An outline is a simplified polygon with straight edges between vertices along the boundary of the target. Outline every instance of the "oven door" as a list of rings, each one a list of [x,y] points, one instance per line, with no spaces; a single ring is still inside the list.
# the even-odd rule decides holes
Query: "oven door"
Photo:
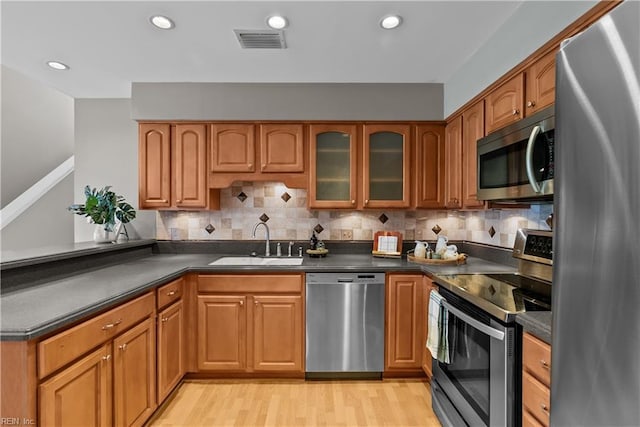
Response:
[[[434,387],[440,394],[432,393],[436,400],[434,407],[446,408],[453,405],[458,414],[438,414],[443,425],[447,425],[446,418],[453,419],[459,414],[469,426],[513,426],[515,422],[515,366],[514,347],[515,327],[503,325],[475,307],[447,292],[441,290],[448,312],[450,364],[434,361],[434,378],[438,384]]]

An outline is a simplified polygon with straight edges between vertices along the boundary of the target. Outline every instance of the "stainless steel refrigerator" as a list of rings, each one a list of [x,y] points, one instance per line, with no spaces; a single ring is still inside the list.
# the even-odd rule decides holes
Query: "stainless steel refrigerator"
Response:
[[[551,406],[551,426],[640,426],[640,2],[627,0],[584,32],[564,42],[557,56],[555,178],[554,208],[556,217],[554,247]]]

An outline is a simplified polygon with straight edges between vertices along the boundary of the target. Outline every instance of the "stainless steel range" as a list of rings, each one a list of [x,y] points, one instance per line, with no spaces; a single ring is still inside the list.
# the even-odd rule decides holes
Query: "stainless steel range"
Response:
[[[518,274],[474,274],[436,275],[435,280],[445,301],[443,303],[448,310],[448,328],[450,363],[446,364],[433,359],[432,402],[434,411],[444,426],[515,426],[520,418],[520,396],[521,334],[516,333],[515,315],[528,311],[545,311],[551,309],[552,245],[552,231],[545,231],[520,229],[517,234],[512,255],[519,259]]]

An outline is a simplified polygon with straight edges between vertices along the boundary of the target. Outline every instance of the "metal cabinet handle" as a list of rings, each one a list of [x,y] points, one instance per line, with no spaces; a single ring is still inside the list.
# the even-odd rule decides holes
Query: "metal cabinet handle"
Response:
[[[540,362],[543,368],[548,369],[550,369],[549,363],[544,360],[540,360]]]
[[[126,343],[124,344],[119,346],[118,348],[123,351],[126,350],[127,345]]]
[[[176,202],[176,203],[180,203],[183,201],[181,199],[177,199]]]
[[[356,201],[355,200],[351,200],[351,204],[355,204]]]
[[[251,163],[249,163],[248,165],[247,163],[248,169],[252,169],[253,168],[253,164]]]
[[[266,164],[262,164],[262,168],[265,169],[267,165]]]
[[[172,296],[176,294],[176,290],[173,290],[169,292],[168,291],[167,296]]]
[[[110,360],[111,356],[112,355],[105,355],[107,356],[103,356],[102,359],[103,361],[107,361]]]
[[[240,300],[242,301],[239,301],[239,305],[242,306],[244,305],[244,301]]]
[[[535,101],[528,101],[527,103],[527,107],[531,108],[535,106],[536,105]]]
[[[369,201],[367,198],[364,203],[366,206],[369,202]]]
[[[255,306],[257,307],[259,304],[259,302],[258,301],[254,301]]]
[[[520,113],[519,109],[513,109],[512,114],[514,116],[516,116],[520,114]]]
[[[102,330],[106,330],[111,329],[115,327],[121,323],[122,323],[122,319],[120,319],[114,322],[110,323],[109,323],[103,326],[102,329]]]
[[[541,410],[547,415],[549,415],[549,410],[545,404],[541,404]]]
[[[166,317],[165,317],[160,320],[163,322],[167,322],[169,319]]]

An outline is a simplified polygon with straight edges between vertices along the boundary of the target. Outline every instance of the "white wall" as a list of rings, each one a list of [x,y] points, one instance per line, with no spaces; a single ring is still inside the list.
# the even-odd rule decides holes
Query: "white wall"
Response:
[[[444,91],[444,117],[448,116],[528,56],[595,5],[597,1],[583,1],[532,1],[524,2],[514,13],[487,41],[474,55],[461,66],[445,84]]]
[[[85,199],[83,193],[85,185],[99,188],[110,185],[116,193],[123,196],[137,211],[137,218],[127,226],[130,237],[155,238],[155,211],[138,211],[138,132],[137,123],[131,119],[131,103],[129,99],[76,99],[75,108],[75,162],[76,166],[74,179],[75,203],[83,203]],[[84,217],[75,216],[75,242],[92,240],[94,225],[87,223]]]
[[[5,206],[67,159],[73,154],[74,134],[74,100],[63,94],[9,68],[1,66],[1,113],[2,125],[1,134],[0,189],[1,207]],[[2,251],[27,249],[56,244],[73,243],[73,218],[66,208],[73,200],[73,178],[67,177],[27,211],[1,231]]]

